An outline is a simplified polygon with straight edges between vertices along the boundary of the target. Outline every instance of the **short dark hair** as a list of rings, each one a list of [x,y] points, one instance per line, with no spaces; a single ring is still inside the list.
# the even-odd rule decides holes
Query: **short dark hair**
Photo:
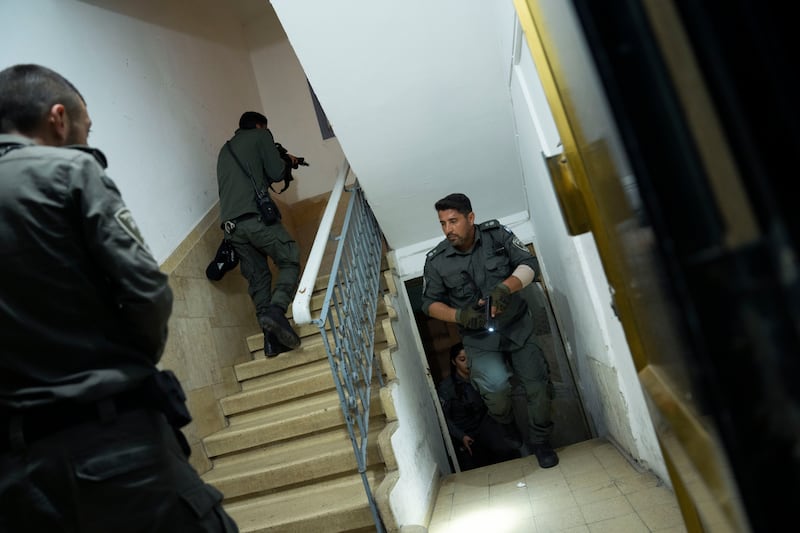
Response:
[[[467,215],[472,212],[471,200],[465,195],[461,193],[452,193],[443,198],[435,203],[435,207],[436,211],[447,211],[445,210],[453,209],[464,215]]]
[[[247,111],[241,115],[239,122],[239,129],[254,129],[258,125],[262,125],[266,126],[268,122],[267,118],[263,114],[253,111]]]
[[[53,105],[63,104],[69,117],[79,116],[81,104],[85,104],[84,98],[73,84],[56,72],[46,67],[35,64],[18,64],[0,71],[0,133],[18,132],[28,135],[36,131]]]

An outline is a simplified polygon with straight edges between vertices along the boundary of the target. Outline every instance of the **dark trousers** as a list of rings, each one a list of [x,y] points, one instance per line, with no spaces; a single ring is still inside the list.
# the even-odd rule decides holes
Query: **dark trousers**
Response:
[[[259,317],[264,315],[268,306],[272,303],[285,310],[294,297],[300,273],[299,250],[297,244],[281,223],[266,225],[258,218],[249,218],[236,223],[236,229],[226,237],[230,241],[240,258],[241,272],[248,282],[248,290]],[[279,271],[273,288],[272,276],[267,259],[272,259]]]
[[[519,450],[513,448],[505,438],[505,432],[498,422],[486,413],[477,428],[471,432],[467,432],[474,440],[471,445],[472,455],[468,452],[461,442],[454,442],[461,470],[469,470],[520,457]]]
[[[118,414],[114,419],[105,422],[89,421],[25,444],[4,448],[0,454],[0,533],[175,533],[238,532],[238,527],[221,507],[222,494],[202,480],[183,454],[173,430],[160,412],[141,409]]]

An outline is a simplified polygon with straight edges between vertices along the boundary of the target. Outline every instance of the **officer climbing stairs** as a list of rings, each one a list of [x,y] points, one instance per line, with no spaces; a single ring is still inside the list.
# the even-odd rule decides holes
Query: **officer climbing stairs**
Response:
[[[224,507],[236,521],[242,533],[263,532],[375,531],[375,523],[345,422],[322,335],[316,324],[297,325],[293,324],[302,341],[299,348],[272,358],[264,358],[262,333],[246,338],[253,359],[234,367],[241,390],[220,400],[219,405],[227,420],[227,427],[203,439],[203,446],[213,467],[201,477],[224,493]],[[379,442],[389,443],[389,438],[379,438],[388,428],[377,379],[372,379],[367,460],[367,478],[374,494],[386,476],[386,463],[394,464],[393,458],[385,459],[392,449],[380,449]],[[378,306],[375,330],[375,353],[389,352],[394,339],[385,303],[381,301]],[[321,276],[316,283],[311,309],[313,318],[319,317],[329,276]]]

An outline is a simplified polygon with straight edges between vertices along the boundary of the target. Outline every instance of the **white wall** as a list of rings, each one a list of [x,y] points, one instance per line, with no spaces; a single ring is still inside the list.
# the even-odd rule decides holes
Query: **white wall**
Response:
[[[271,5],[264,0],[262,8],[252,20],[245,25],[245,36],[251,52],[251,60],[264,112],[269,121],[269,126],[276,139],[292,154],[305,157],[310,166],[293,171],[294,180],[288,190],[281,197],[288,203],[330,192],[344,161],[344,155],[336,137],[323,140],[305,74]]]
[[[399,248],[441,235],[433,203],[450,192],[464,192],[473,198],[478,215],[497,219],[526,209],[525,197],[520,195],[522,176],[514,141],[510,100],[502,66],[502,34],[497,24],[501,3],[482,0],[411,0],[400,2],[301,0],[271,0],[294,49],[333,124],[342,147],[361,183],[391,247]]]
[[[518,60],[510,72],[511,88],[532,222],[535,236],[533,242],[539,256],[544,278],[585,409],[598,435],[615,441],[633,458],[669,483],[669,479],[621,324],[613,312],[608,284],[594,239],[590,233],[574,237],[567,233],[544,158],[561,152],[559,137],[525,39],[518,27]],[[614,137],[613,120],[607,112],[607,104],[599,97],[600,89],[590,63],[583,63],[585,90],[596,102],[595,109],[605,137]],[[588,54],[570,12],[561,4],[557,9],[560,15],[552,17],[562,25],[548,31],[571,35],[574,43],[570,50],[577,54]]]
[[[392,395],[399,422],[398,428],[392,437],[392,444],[400,473],[400,477],[390,496],[391,507],[396,520],[401,525],[426,525],[428,508],[435,500],[439,477],[451,473],[434,402],[438,402],[438,398],[432,391],[424,351],[417,333],[413,313],[404,284],[395,276],[394,284],[399,289],[392,305],[397,313],[397,319],[393,321],[393,331],[397,341],[397,350],[391,355],[397,377]]]
[[[311,164],[294,172],[296,180],[283,197],[288,203],[330,191],[344,157],[336,139],[322,141],[304,75],[267,0],[245,30],[236,11],[214,0],[1,0],[0,15],[5,23],[0,50],[0,68],[31,61],[53,68],[74,83],[86,98],[93,125],[89,143],[103,151],[109,159],[108,174],[118,185],[158,262],[164,261],[217,201],[216,159],[219,148],[233,133],[243,110],[265,112],[277,137],[291,152],[307,158]]]
[[[3,0],[1,10],[4,23],[0,53],[0,69],[18,63],[34,62],[53,68],[75,84],[85,97],[93,124],[89,143],[105,152],[109,162],[108,175],[116,182],[158,261],[163,261],[218,200],[215,172],[217,150],[230,133],[231,116],[237,118],[243,105],[261,108],[248,53],[238,22],[213,1],[201,1],[185,7],[185,2],[148,0],[131,2],[109,0],[92,3],[73,0]]]

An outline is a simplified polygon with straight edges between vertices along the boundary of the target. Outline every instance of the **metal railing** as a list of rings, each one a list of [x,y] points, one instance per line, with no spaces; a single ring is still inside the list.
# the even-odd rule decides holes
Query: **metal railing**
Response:
[[[344,185],[350,166],[345,162],[327,206],[293,304],[293,317],[296,323],[313,323],[318,326],[324,343],[360,474],[378,533],[385,531],[367,475],[367,452],[371,398],[373,377],[377,377],[381,387],[383,382],[378,358],[374,355],[377,308],[380,295],[380,276],[383,251],[383,238],[375,218],[357,181],[346,190]],[[351,193],[340,236],[332,238],[337,244],[326,293],[319,318],[312,320],[310,308],[311,298],[330,233],[342,190]]]

